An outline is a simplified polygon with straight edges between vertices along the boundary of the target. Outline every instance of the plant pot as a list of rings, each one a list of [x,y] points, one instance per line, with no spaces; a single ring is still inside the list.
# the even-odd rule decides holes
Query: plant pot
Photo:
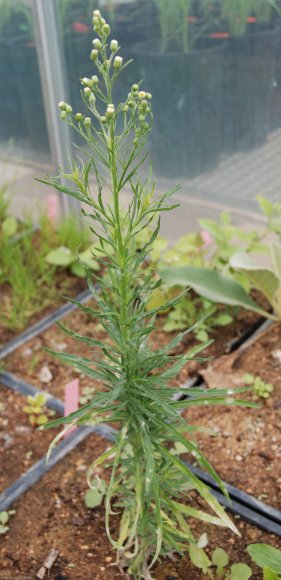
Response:
[[[220,130],[221,88],[223,76],[223,62],[225,47],[224,43],[216,40],[204,38],[197,43],[196,48],[187,54],[172,52],[164,54],[159,51],[159,41],[146,42],[135,46],[134,53],[139,66],[144,88],[153,94],[154,127],[150,143],[151,155],[155,170],[159,173],[171,177],[191,177],[211,169],[216,165],[220,149]]]
[[[49,148],[46,121],[38,62],[35,44],[28,37],[20,36],[9,41],[9,46],[10,56],[13,67],[13,90],[17,96],[17,107],[21,110],[22,122],[17,136],[23,134],[29,141],[31,149],[39,151],[48,152]]]
[[[275,70],[278,45],[280,41],[281,28],[274,25],[262,25],[256,24],[242,37],[238,38],[230,37],[225,55],[225,62],[223,88],[222,126],[223,151],[237,151],[251,149],[263,144],[270,130],[271,110],[274,88]]]

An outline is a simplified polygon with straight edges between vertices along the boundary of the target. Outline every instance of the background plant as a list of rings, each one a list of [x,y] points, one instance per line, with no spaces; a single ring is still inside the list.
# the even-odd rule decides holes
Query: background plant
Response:
[[[220,0],[221,14],[222,18],[226,20],[229,26],[231,33],[235,36],[242,36],[245,32],[247,24],[247,18],[251,16],[255,16],[259,22],[269,22],[274,13],[280,14],[280,10],[275,0],[237,0],[234,2],[231,0]]]
[[[27,396],[27,405],[23,406],[23,410],[28,416],[29,422],[34,426],[39,426],[47,423],[50,417],[56,413],[46,408],[47,397],[44,393],[40,393],[32,397],[31,395]]]
[[[69,181],[65,186],[58,177],[49,176],[44,182],[84,203],[90,209],[81,211],[89,220],[102,248],[103,258],[95,248],[94,257],[107,268],[104,276],[94,276],[99,284],[99,292],[94,287],[91,274],[88,280],[97,306],[92,308],[76,303],[80,309],[99,321],[110,339],[110,344],[69,331],[71,335],[92,347],[100,349],[102,358],[81,357],[71,353],[53,353],[57,358],[92,378],[103,381],[104,391],[94,393],[92,401],[67,417],[52,422],[42,428],[65,424],[63,432],[54,440],[50,450],[66,430],[74,424],[113,422],[120,426],[113,446],[95,460],[89,471],[88,480],[91,487],[98,490],[99,482],[95,475],[96,467],[105,464],[112,468],[105,501],[107,534],[118,555],[119,565],[127,567],[134,578],[151,578],[150,571],[160,554],[175,551],[182,552],[187,545],[196,543],[187,520],[192,517],[230,528],[237,533],[235,526],[204,484],[169,449],[169,443],[181,443],[214,478],[226,494],[223,484],[200,450],[194,438],[195,428],[182,419],[178,412],[182,408],[210,402],[220,404],[243,404],[238,400],[232,399],[227,390],[192,389],[192,398],[179,402],[175,402],[169,382],[189,360],[195,357],[203,347],[197,347],[187,354],[173,357],[168,353],[182,340],[184,332],[162,348],[153,350],[149,336],[154,329],[155,315],[175,303],[174,299],[162,307],[147,311],[146,307],[154,290],[162,284],[142,267],[159,231],[161,213],[175,208],[168,201],[174,190],[155,197],[152,176],[141,179],[138,170],[145,161],[146,155],[142,153],[151,125],[151,95],[138,84],[134,84],[124,102],[114,104],[114,88],[119,75],[127,65],[117,53],[119,48],[116,40],[108,41],[110,28],[98,11],[94,11],[93,24],[96,35],[90,57],[97,67],[98,75],[82,79],[82,97],[91,115],[74,112],[69,104],[60,101],[61,118],[83,137],[86,146],[82,148],[84,157],[79,166],[73,161],[71,172],[61,174]],[[186,486],[187,482],[192,484],[215,515],[201,511],[190,505]],[[112,537],[110,517],[114,507],[122,512],[119,537]],[[125,184],[131,188],[131,199],[124,215],[121,210],[121,195]],[[137,243],[137,235],[152,225],[153,231],[147,242],[140,249]],[[89,180],[90,171],[94,172],[99,192],[92,194]],[[111,191],[110,202],[104,195],[104,186]]]
[[[273,390],[273,385],[269,383],[265,383],[261,378],[261,377],[246,373],[243,377],[243,382],[246,384],[251,385],[254,393],[256,397],[262,398],[266,398],[265,399],[269,397]]]
[[[0,320],[2,324],[13,329],[21,329],[32,315],[54,300],[56,294],[55,283],[56,273],[64,269],[76,276],[86,276],[85,263],[87,268],[99,269],[99,264],[93,259],[91,249],[94,239],[87,225],[80,226],[74,218],[70,217],[60,221],[56,227],[44,216],[39,219],[39,231],[34,231],[31,222],[20,223],[10,214],[6,204],[5,211],[5,218],[0,224],[0,284],[2,288],[2,294]],[[66,276],[61,285],[62,292],[66,291],[70,281]]]

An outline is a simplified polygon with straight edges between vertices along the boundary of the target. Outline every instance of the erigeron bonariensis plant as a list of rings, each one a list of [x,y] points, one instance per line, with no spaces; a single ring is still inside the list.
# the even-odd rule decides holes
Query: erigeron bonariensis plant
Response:
[[[174,389],[168,385],[185,364],[202,350],[202,345],[181,356],[172,356],[168,353],[182,340],[183,333],[161,348],[153,349],[150,339],[157,313],[175,302],[150,310],[146,308],[154,290],[161,285],[161,280],[155,281],[153,274],[141,267],[159,232],[161,212],[173,210],[169,200],[173,190],[155,197],[152,177],[141,178],[138,170],[144,164],[146,156],[141,154],[151,127],[151,94],[135,83],[123,103],[114,103],[114,88],[119,76],[127,65],[118,53],[119,47],[117,40],[109,40],[110,28],[98,11],[94,11],[93,22],[95,34],[91,58],[98,73],[82,80],[82,96],[90,115],[74,113],[68,103],[60,102],[61,117],[85,139],[84,161],[73,162],[70,173],[61,173],[68,185],[61,182],[60,177],[48,177],[44,182],[82,202],[89,210],[81,210],[99,239],[101,251],[96,248],[94,257],[105,267],[104,277],[89,273],[89,281],[96,303],[95,308],[76,303],[81,310],[99,321],[110,339],[106,343],[65,329],[68,333],[89,346],[89,357],[70,353],[53,353],[62,361],[85,373],[89,379],[103,381],[103,392],[95,391],[91,401],[67,417],[53,421],[43,428],[64,425],[61,435],[73,425],[96,424],[111,421],[119,427],[114,442],[90,467],[88,475],[89,486],[99,488],[99,480],[95,473],[96,467],[103,465],[112,469],[105,499],[105,521],[107,534],[117,553],[117,560],[135,578],[151,578],[151,569],[160,555],[173,551],[183,553],[194,540],[188,521],[190,517],[231,529],[237,534],[237,529],[209,490],[171,450],[171,446],[178,442],[212,475],[227,496],[224,485],[200,450],[194,438],[195,428],[181,418],[178,411],[189,406],[203,404],[240,404],[231,396],[233,391],[192,389],[192,398],[178,402],[174,400]],[[205,502],[209,510],[204,512],[189,504],[188,490],[191,484]],[[121,515],[119,537],[113,537],[110,522],[112,511]],[[122,191],[125,186],[131,188],[131,199],[125,212],[120,208]],[[139,232],[152,227],[152,233],[141,248],[137,242]],[[101,356],[93,357],[92,348],[100,350]],[[93,186],[90,181],[91,171],[95,177],[97,185]],[[99,290],[93,285],[93,278],[98,282]]]

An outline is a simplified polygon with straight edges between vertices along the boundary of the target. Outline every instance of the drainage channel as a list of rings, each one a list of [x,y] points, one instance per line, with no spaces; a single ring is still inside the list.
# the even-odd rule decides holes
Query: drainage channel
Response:
[[[77,309],[77,307],[74,303],[68,302],[59,308],[49,315],[45,317],[30,327],[26,329],[23,333],[19,335],[14,339],[10,341],[0,349],[0,360],[4,359],[7,356],[13,352],[28,341],[37,336],[54,324],[57,321],[61,319],[70,313]],[[87,302],[92,296],[92,293],[89,289],[80,294],[76,297],[75,301],[83,303]]]

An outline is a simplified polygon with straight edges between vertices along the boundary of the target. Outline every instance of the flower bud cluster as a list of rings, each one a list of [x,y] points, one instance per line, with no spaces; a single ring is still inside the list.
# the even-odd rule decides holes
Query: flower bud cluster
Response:
[[[75,119],[78,123],[82,123],[86,126],[90,126],[91,124],[91,118],[89,117],[83,116],[83,114],[79,112],[75,114]]]
[[[93,13],[93,28],[95,32],[99,35],[102,40],[106,40],[110,33],[110,28],[109,24],[105,21],[105,19],[101,17],[101,14],[99,10],[94,10]],[[98,51],[102,46],[102,42],[98,39],[93,40],[94,49]]]
[[[149,129],[150,125],[148,121],[149,116],[151,119],[151,106],[149,101],[153,98],[151,94],[142,90],[140,92],[138,84],[132,84],[131,91],[128,95],[127,101],[122,110],[126,113],[130,110],[132,115],[134,115],[135,123],[135,137],[133,141],[134,145],[137,145],[141,136],[145,134]]]
[[[63,120],[67,119],[67,116],[71,114],[72,112],[72,108],[70,105],[63,101],[60,101],[58,104],[58,106],[61,111],[61,115],[60,115]]]
[[[149,102],[152,98],[152,94],[144,91],[139,91],[139,86],[136,84],[132,84],[131,91],[128,95],[127,102],[123,109],[127,113],[128,107],[132,109],[136,114],[137,119],[139,122],[139,124],[142,128],[147,130],[149,128],[149,124],[147,122],[147,118],[151,113],[151,106]]]
[[[94,103],[96,99],[96,97],[94,93],[94,91],[98,89],[99,80],[97,76],[95,75],[94,75],[90,78],[85,77],[81,79],[81,83],[84,87],[83,92],[84,96],[90,103]]]

